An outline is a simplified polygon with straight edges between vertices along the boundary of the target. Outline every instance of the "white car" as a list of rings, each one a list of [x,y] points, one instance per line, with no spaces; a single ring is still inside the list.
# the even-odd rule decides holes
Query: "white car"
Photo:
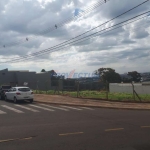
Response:
[[[12,87],[9,91],[5,93],[5,100],[13,100],[15,104],[16,103],[18,102],[16,101],[23,100],[28,100],[32,103],[34,98],[33,91],[28,87]]]

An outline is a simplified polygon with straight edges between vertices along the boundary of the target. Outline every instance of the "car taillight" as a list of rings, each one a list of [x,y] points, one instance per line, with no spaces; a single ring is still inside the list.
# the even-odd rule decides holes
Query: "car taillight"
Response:
[[[16,95],[22,95],[20,93],[16,93]]]
[[[30,93],[33,94],[33,92]]]

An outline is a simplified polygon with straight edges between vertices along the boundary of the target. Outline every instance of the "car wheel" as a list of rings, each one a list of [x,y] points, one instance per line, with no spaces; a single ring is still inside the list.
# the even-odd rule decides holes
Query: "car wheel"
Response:
[[[17,99],[18,98],[14,97],[14,103],[17,103]]]
[[[0,96],[0,101],[2,98],[0,94]]]
[[[34,102],[33,101],[33,99],[30,99],[30,103]]]

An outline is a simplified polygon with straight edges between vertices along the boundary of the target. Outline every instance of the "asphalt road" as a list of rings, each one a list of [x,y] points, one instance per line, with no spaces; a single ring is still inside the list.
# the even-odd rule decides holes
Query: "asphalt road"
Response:
[[[26,102],[24,103],[19,103],[19,105],[15,105],[10,102],[0,101],[0,150],[150,150],[150,111],[121,110],[113,109],[109,109],[95,108],[91,109],[78,107],[73,108],[56,105],[50,105],[50,107],[36,103],[31,104]]]

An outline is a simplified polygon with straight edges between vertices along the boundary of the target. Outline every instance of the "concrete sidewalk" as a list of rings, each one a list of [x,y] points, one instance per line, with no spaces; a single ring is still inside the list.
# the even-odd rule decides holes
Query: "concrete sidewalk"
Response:
[[[97,107],[102,108],[108,108],[125,109],[131,109],[146,110],[150,110],[150,103],[135,103],[119,102],[114,102],[99,100],[84,99],[68,97],[66,96],[52,95],[36,94],[35,95],[35,101],[41,103],[57,104],[64,105],[81,106]]]

